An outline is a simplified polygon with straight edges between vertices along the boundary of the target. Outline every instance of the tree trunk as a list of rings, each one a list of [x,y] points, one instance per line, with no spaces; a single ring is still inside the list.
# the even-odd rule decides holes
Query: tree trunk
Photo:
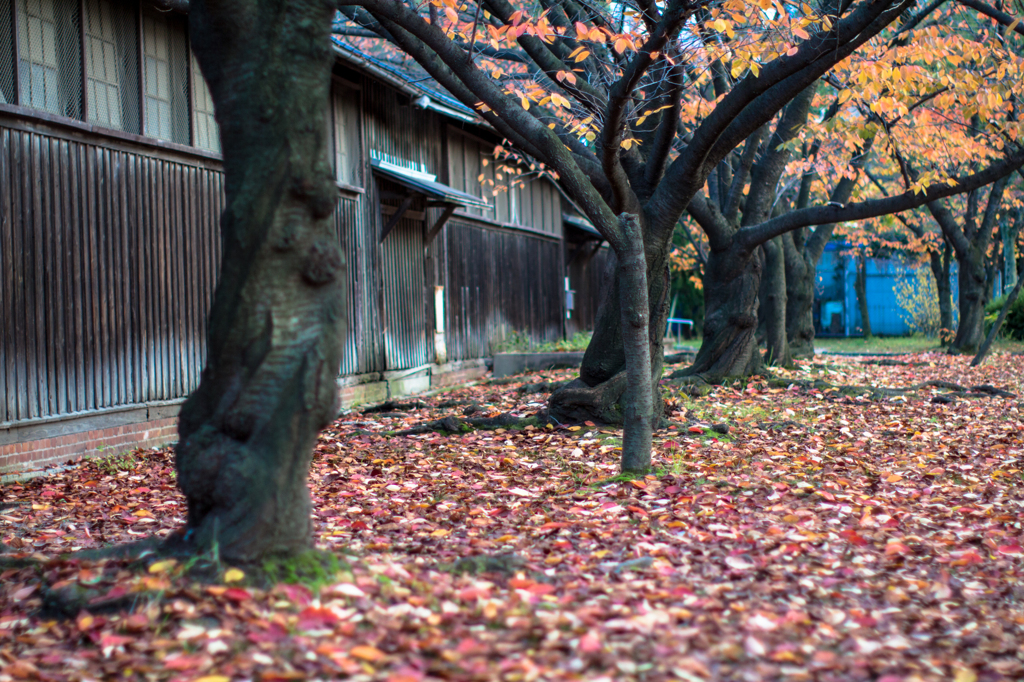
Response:
[[[642,234],[637,217],[622,213],[620,220],[627,248],[618,254],[619,269],[621,321],[627,378],[624,400],[624,431],[621,467],[623,472],[644,474],[649,471],[651,463],[653,406],[653,391],[652,381],[648,291]]]
[[[673,374],[672,378],[690,376],[697,377],[710,384],[719,383],[728,378],[749,376],[760,372],[764,368],[755,341],[759,286],[762,273],[760,257],[734,247],[728,251],[712,251],[709,255],[704,278],[705,306],[705,325],[701,346],[692,366]]]
[[[226,204],[221,223],[223,260],[209,322],[207,363],[200,384],[181,409],[176,460],[178,483],[189,505],[185,546],[198,553],[217,549],[221,558],[248,563],[273,553],[296,553],[312,547],[311,503],[306,483],[316,434],[337,415],[337,379],[346,317],[345,266],[331,220],[337,197],[327,152],[327,112],[332,56],[329,37],[334,4],[321,0],[242,0],[228,4],[214,0],[192,0],[189,19],[193,47],[212,94],[221,133],[224,160]]]
[[[594,333],[584,356],[579,377],[553,392],[549,398],[548,407],[550,415],[560,422],[592,422],[608,424],[624,424],[624,400],[627,389],[627,360],[623,332],[623,288],[634,284],[624,284],[622,264],[618,262],[611,284],[607,289],[598,312]],[[658,387],[662,372],[664,355],[663,342],[668,316],[668,295],[670,283],[667,266],[667,251],[645,242],[641,245],[646,265],[645,275],[649,316],[648,336],[652,392],[652,423],[656,423],[663,415],[663,404]]]
[[[783,238],[785,263],[786,303],[786,326],[788,349],[793,358],[813,357],[814,353],[814,343],[815,333],[813,315],[814,292],[817,262],[811,262],[802,250],[786,234]]]
[[[778,237],[764,244],[765,262],[764,283],[762,289],[765,300],[760,303],[765,315],[765,330],[766,362],[771,365],[787,367],[793,364],[788,345],[786,325],[787,301],[786,269],[785,267],[782,238]]]
[[[1000,226],[1000,230],[1003,246],[1003,260],[1004,290],[1015,287],[1017,279],[1016,248],[1016,239],[1024,219],[1024,208],[1019,208],[1015,213],[1015,218],[1012,223],[1004,218]]]
[[[858,306],[861,317],[861,327],[864,338],[869,339],[873,338],[866,295],[866,287],[867,275],[866,271],[867,259],[862,250],[858,255],[857,260],[857,268],[854,287]]]
[[[984,338],[984,308],[987,302],[986,260],[984,251],[972,243],[966,253],[958,259],[959,271],[958,275],[959,295],[958,299],[959,321],[956,335],[948,350],[952,353],[976,353]]]
[[[940,320],[940,341],[944,344],[948,344],[953,335],[952,290],[950,279],[951,263],[951,247],[946,243],[942,256],[936,251],[929,251],[930,264],[936,283],[939,302]]]

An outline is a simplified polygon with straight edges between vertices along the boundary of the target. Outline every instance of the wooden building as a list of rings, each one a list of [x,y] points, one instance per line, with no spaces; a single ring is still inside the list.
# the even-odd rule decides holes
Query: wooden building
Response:
[[[0,474],[57,463],[82,455],[174,441],[177,407],[197,384],[204,360],[206,319],[220,266],[218,220],[223,205],[223,178],[211,98],[189,49],[186,17],[146,3],[115,0],[0,0]],[[346,403],[369,402],[480,377],[493,343],[515,329],[543,343],[593,323],[601,243],[584,221],[562,219],[566,203],[553,182],[539,178],[492,196],[496,170],[488,160],[498,139],[471,111],[435,87],[339,42],[332,98],[332,147],[339,194],[335,225],[348,262],[350,325],[338,387]],[[578,292],[567,312],[566,292],[575,286]]]

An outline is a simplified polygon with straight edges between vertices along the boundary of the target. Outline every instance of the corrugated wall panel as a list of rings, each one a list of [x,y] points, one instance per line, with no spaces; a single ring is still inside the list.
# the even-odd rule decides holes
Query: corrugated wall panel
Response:
[[[383,330],[386,365],[387,370],[404,369],[423,365],[429,362],[426,335],[426,314],[423,227],[422,221],[402,218],[389,234],[381,246],[381,264],[384,326]]]
[[[375,261],[376,245],[366,226],[366,210],[364,204],[364,196],[356,198],[342,197],[335,213],[336,230],[346,261],[348,276],[348,313],[349,323],[340,374],[345,375],[363,374],[383,369],[380,338],[381,329],[375,280],[376,265]]]
[[[0,318],[0,424],[182,397],[197,385],[205,357],[206,315],[212,301],[220,248],[217,226],[223,205],[221,173],[217,170],[0,126]]]

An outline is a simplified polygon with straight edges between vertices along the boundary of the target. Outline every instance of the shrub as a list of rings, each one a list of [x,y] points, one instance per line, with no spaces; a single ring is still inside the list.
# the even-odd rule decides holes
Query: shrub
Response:
[[[942,334],[938,290],[934,276],[929,267],[919,267],[913,270],[903,270],[898,274],[894,290],[901,318],[910,328],[912,332],[921,333],[930,338]]]
[[[1024,294],[1020,294],[1009,311],[1003,325],[1001,332],[1002,336],[1018,340],[1024,340]],[[991,301],[986,307],[985,328],[987,334],[1005,303],[1007,296],[1005,295]]]
[[[492,353],[509,352],[529,352],[532,348],[534,344],[527,333],[516,330],[512,330],[500,338],[492,339],[490,345]]]

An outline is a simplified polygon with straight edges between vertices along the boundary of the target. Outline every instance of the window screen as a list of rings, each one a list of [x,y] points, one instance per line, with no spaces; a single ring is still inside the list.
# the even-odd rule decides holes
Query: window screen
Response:
[[[333,92],[333,117],[334,127],[333,134],[335,155],[334,162],[337,182],[360,187],[362,183],[361,163],[362,163],[360,128],[360,92],[336,83]]]
[[[15,100],[14,87],[14,67],[13,40],[11,14],[11,0],[0,0],[0,103],[8,103],[13,104]]]
[[[87,120],[106,127],[135,133],[139,133],[137,54],[134,9],[120,4],[116,5],[109,0],[85,0],[85,49],[87,84]]]
[[[18,12],[19,54],[19,105],[73,118],[81,118],[81,76],[78,3],[74,0],[16,0]]]
[[[147,10],[143,16],[144,79],[145,105],[145,135],[182,144],[190,143],[187,90],[188,70],[187,38],[184,23],[179,17]]]
[[[219,130],[215,118],[214,106],[211,93],[203,77],[197,59],[191,57],[194,112],[194,120],[193,124],[194,136],[193,144],[197,147],[217,152],[221,150],[220,143]]]

